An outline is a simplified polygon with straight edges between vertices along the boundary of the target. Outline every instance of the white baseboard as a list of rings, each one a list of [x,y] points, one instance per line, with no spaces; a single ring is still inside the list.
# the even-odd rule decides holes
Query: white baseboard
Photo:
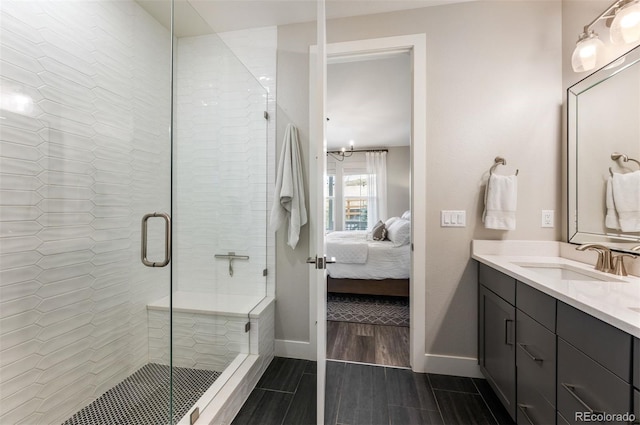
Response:
[[[275,339],[275,356],[308,360],[316,360],[315,352],[312,352],[311,345],[310,343],[305,341],[285,340],[281,340]]]
[[[430,373],[477,378],[483,378],[476,358],[449,356],[425,354],[421,370],[414,366],[414,372]]]

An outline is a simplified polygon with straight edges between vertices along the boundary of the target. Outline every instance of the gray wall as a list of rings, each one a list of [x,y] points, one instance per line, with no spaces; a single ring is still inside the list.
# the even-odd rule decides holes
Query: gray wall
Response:
[[[396,147],[388,149],[387,158],[387,215],[390,217],[403,215],[401,214],[410,209],[410,168],[411,160],[409,147]]]
[[[427,258],[416,261],[426,261],[426,353],[467,357],[476,357],[476,267],[469,257],[471,239],[515,239],[558,240],[560,235],[559,229],[540,229],[541,209],[560,209],[561,188],[560,133],[562,86],[561,50],[561,2],[557,1],[488,2],[466,3],[361,17],[332,20],[327,23],[328,43],[380,37],[424,33],[427,37],[427,113],[424,119],[427,125],[427,187],[415,195],[427,197],[428,216],[419,218],[427,221]],[[313,41],[314,24],[279,27],[278,86],[279,130],[290,120],[301,128],[305,168],[309,169],[308,143],[308,59],[305,52]],[[304,228],[304,236],[295,252],[285,247],[283,236],[278,235],[276,339],[308,341],[308,270],[304,262],[308,252],[308,229]],[[517,231],[505,232],[484,229],[480,220],[486,174],[496,155],[503,155],[510,164],[502,172],[520,169]],[[467,211],[467,228],[440,228],[441,209],[463,209]],[[283,132],[279,131],[277,140],[280,144]]]

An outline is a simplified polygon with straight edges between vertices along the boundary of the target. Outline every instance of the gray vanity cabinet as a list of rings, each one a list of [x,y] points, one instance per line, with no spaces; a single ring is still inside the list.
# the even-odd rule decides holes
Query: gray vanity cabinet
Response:
[[[556,307],[556,300],[527,285],[517,282],[516,299],[516,335],[517,345],[516,352],[517,388],[517,424],[555,424],[556,410],[556,337],[555,333]]]
[[[557,360],[558,364],[557,395],[557,407],[560,414],[571,424],[585,423],[576,413],[593,411],[624,414],[632,411],[632,336],[616,328],[564,303],[559,301],[557,323],[558,347]],[[624,421],[607,423],[625,424]]]
[[[640,424],[640,338],[634,338],[634,342],[633,357],[634,361],[633,366],[633,378],[634,394],[633,398],[634,402],[634,411],[635,419],[634,424]]]
[[[585,420],[589,413],[623,414],[634,411],[637,422],[640,417],[640,340],[627,333],[488,266],[480,263],[478,276],[479,288],[478,358],[482,372],[509,413],[518,424],[531,425],[601,423]],[[612,424],[625,422],[606,421]]]
[[[515,320],[516,316],[514,305],[502,298],[488,288],[493,288],[506,295],[513,293],[515,299],[515,280],[481,264],[479,276],[480,285],[479,290],[479,363],[482,372],[498,397],[514,420],[516,416]]]
[[[571,424],[581,424],[587,422],[582,415],[595,412],[619,413],[623,414],[631,411],[630,394],[631,396],[630,386],[614,374],[562,339],[558,337],[558,383],[557,387],[558,395],[557,403],[558,412]],[[625,424],[625,422],[610,422],[606,422],[614,424]]]

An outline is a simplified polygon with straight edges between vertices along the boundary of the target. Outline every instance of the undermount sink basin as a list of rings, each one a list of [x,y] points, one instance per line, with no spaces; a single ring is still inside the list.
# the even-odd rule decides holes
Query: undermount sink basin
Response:
[[[613,276],[603,275],[596,272],[591,272],[566,264],[556,264],[528,263],[518,263],[517,265],[546,277],[559,280],[578,281],[589,281],[612,282],[625,282]]]

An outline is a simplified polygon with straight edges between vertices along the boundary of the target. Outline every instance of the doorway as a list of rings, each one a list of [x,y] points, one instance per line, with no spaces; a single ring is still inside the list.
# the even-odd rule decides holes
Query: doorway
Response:
[[[411,369],[416,372],[426,372],[427,358],[425,354],[426,314],[426,219],[426,123],[424,118],[426,114],[426,34],[409,35],[331,43],[326,46],[327,57],[332,60],[336,58],[347,58],[351,56],[397,52],[409,52],[411,57],[411,80],[412,90],[411,113],[411,213],[413,218],[411,224],[411,258],[419,261],[411,261],[410,294],[410,333],[409,337]],[[312,291],[310,300],[315,312],[311,315],[318,322],[316,334],[316,326],[311,326],[312,338],[318,349],[319,372],[324,373],[324,361],[326,350],[326,335],[324,331],[326,316],[326,280],[321,273],[312,273],[311,278],[318,291]],[[310,150],[318,152],[317,160],[310,175],[310,199],[323,199],[317,194],[323,192],[325,184],[324,166],[325,156],[321,147],[323,142],[313,137],[310,140]],[[323,222],[317,215],[323,212],[323,208],[311,208],[312,214],[316,214],[316,219],[311,219],[311,234],[319,253],[323,247],[317,243],[324,240],[325,229],[316,224]],[[322,127],[319,118],[325,119],[324,115],[314,113],[310,115],[312,128]],[[312,65],[310,81],[316,81],[316,69]],[[324,392],[324,385],[319,385],[319,394]],[[323,98],[324,89],[317,92]],[[316,58],[312,56],[311,60],[314,65]],[[315,107],[317,103],[310,103]]]
[[[327,145],[324,214],[327,256],[336,258],[336,263],[327,265],[327,359],[410,368],[410,290],[411,258],[410,240],[411,224],[411,103],[412,93],[410,52],[405,50],[351,55],[329,58],[327,68],[327,120],[326,131]]]

